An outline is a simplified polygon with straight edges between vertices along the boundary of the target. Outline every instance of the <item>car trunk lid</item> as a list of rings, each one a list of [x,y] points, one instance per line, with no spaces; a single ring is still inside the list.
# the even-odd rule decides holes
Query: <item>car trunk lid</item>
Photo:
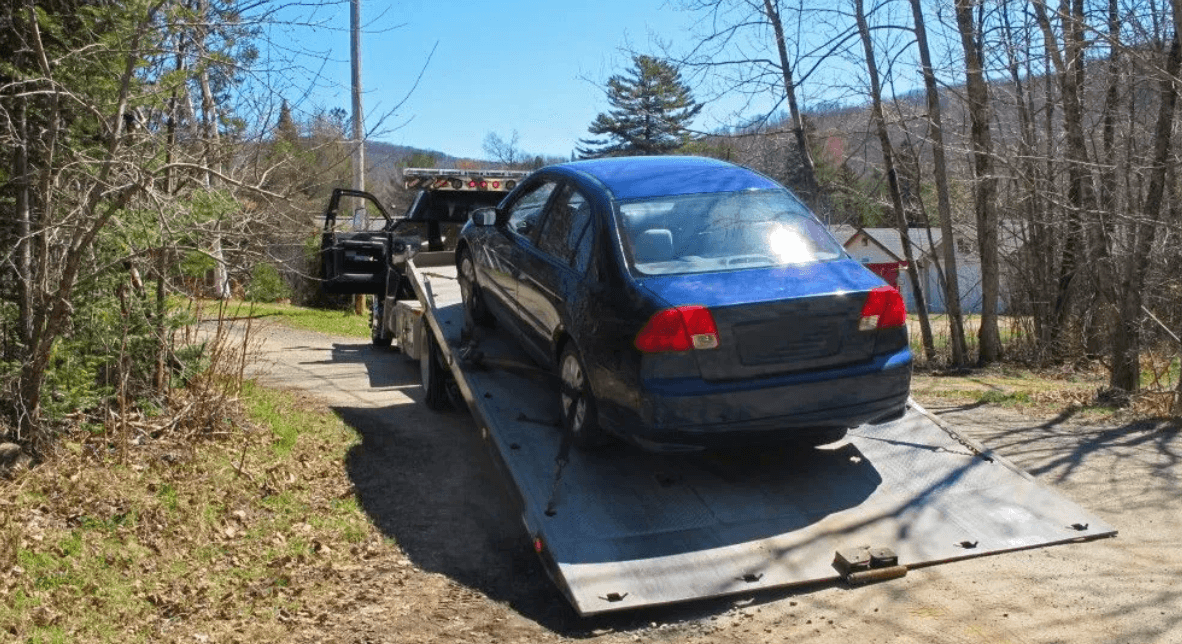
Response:
[[[882,285],[881,280],[850,259],[835,261],[718,273],[652,277],[641,280],[642,286],[671,306],[701,305],[710,309],[718,329],[719,347],[693,352],[701,378],[714,381],[769,376],[836,367],[868,360],[874,354],[876,331],[859,331],[858,326],[867,292]]]

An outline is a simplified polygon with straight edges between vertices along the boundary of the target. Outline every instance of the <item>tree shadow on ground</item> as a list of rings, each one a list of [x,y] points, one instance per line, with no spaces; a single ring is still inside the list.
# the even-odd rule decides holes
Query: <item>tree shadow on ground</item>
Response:
[[[1137,458],[1142,461],[1147,473],[1151,475],[1175,471],[1182,462],[1182,423],[1175,419],[1155,418],[1134,420],[1116,424],[1094,424],[1077,420],[1080,408],[1070,406],[1046,422],[1035,422],[993,431],[985,429],[987,436],[979,437],[993,449],[1005,454],[1030,473],[1051,484],[1063,483],[1071,480],[1088,461],[1100,458]]]
[[[425,571],[439,573],[476,590],[555,631],[565,631],[579,624],[576,614],[547,577],[514,506],[475,426],[464,412],[431,412],[421,401],[421,392],[413,391],[416,403],[381,408],[335,407],[334,412],[362,438],[346,455],[345,468],[355,487],[358,504],[383,534],[397,542],[414,564]],[[409,375],[417,380],[417,368]]]

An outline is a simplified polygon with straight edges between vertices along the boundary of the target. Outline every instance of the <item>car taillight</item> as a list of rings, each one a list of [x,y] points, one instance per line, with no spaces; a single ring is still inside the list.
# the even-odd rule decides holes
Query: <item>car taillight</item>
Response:
[[[717,327],[710,311],[702,306],[684,306],[662,310],[653,315],[636,337],[635,345],[641,352],[652,353],[670,351],[686,351],[692,349],[712,349],[719,346]]]
[[[862,310],[858,329],[863,331],[899,327],[906,325],[906,313],[903,299],[895,288],[888,286],[883,286],[870,291]]]

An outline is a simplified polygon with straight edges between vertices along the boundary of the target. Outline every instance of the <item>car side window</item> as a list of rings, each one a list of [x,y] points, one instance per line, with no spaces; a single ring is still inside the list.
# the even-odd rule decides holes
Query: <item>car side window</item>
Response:
[[[543,209],[557,184],[553,181],[547,181],[528,192],[515,202],[509,209],[508,226],[511,231],[528,238],[532,238],[540,221]]]
[[[579,209],[581,210],[571,230],[573,245],[575,251],[572,260],[572,265],[579,274],[585,274],[590,264],[594,243],[594,227],[589,204]]]
[[[560,193],[545,220],[539,239],[539,248],[565,264],[572,265],[575,251],[590,219],[590,205],[586,198],[572,186],[568,185]]]

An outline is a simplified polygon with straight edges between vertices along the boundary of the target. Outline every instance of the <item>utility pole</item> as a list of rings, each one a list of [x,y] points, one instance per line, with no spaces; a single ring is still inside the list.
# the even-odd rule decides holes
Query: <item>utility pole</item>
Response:
[[[362,102],[361,59],[361,13],[360,0],[351,0],[351,60],[352,110],[353,168],[353,190],[365,191],[365,167],[364,139],[365,135]],[[353,214],[354,229],[368,230],[368,218],[363,201],[358,200],[360,204]],[[354,300],[355,313],[359,315],[364,313],[365,295],[355,295]]]
[[[353,190],[365,190],[365,184],[364,163],[365,159],[364,148],[364,122],[362,104],[361,51],[361,13],[360,0],[351,0],[351,64],[352,86],[352,136],[354,145],[353,184]]]

